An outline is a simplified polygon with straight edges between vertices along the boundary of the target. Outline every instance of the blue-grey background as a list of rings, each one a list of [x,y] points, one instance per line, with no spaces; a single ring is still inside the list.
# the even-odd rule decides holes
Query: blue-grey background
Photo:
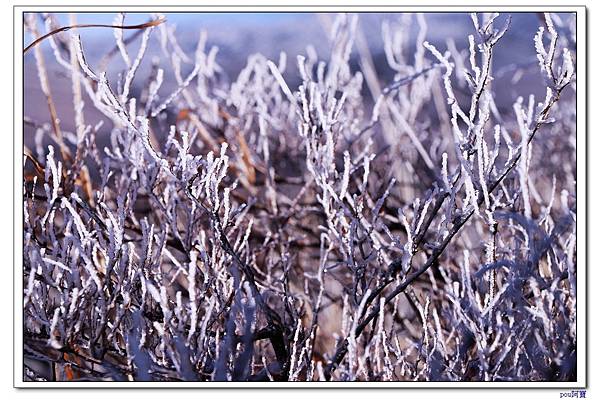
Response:
[[[193,56],[201,29],[208,33],[207,49],[214,45],[219,47],[217,61],[233,81],[244,66],[249,55],[259,52],[273,60],[277,60],[281,51],[288,53],[288,64],[284,77],[291,82],[292,91],[296,88],[293,84],[297,81],[296,54],[306,54],[307,45],[313,45],[320,58],[327,61],[331,43],[327,29],[327,21],[333,21],[335,14],[299,13],[166,13],[167,23],[176,27],[175,34],[183,50]],[[542,97],[544,90],[543,81],[535,66],[536,62],[533,39],[537,30],[543,23],[539,13],[512,13],[512,23],[508,32],[495,48],[494,69],[498,71],[512,64],[529,64],[530,73],[520,80],[518,85],[509,84],[512,77],[510,72],[496,76],[495,91],[499,105],[506,99],[514,99],[519,95],[526,96],[532,93]],[[453,38],[459,50],[468,48],[467,34],[474,34],[474,29],[469,15],[465,13],[426,13],[427,31],[426,40],[434,44],[443,52],[448,38]],[[374,60],[380,82],[383,87],[394,79],[393,72],[387,64],[383,51],[381,25],[384,20],[392,21],[401,17],[400,13],[359,13],[359,26],[365,37]],[[70,78],[54,59],[49,43],[45,41],[40,45],[44,52],[51,88],[63,129],[73,130],[71,90]],[[48,121],[48,113],[45,99],[40,89],[33,51],[24,56],[24,84],[25,116],[41,122]],[[113,30],[104,28],[78,29],[89,62],[93,67],[114,45]],[[137,75],[136,84],[144,84],[152,56],[164,57],[159,50],[157,35],[153,34],[149,51]],[[80,13],[76,15],[77,23],[90,23],[113,24],[116,13]],[[153,15],[146,13],[127,13],[124,24],[128,25],[142,23],[151,19]],[[117,55],[109,67],[109,77],[123,70],[124,62]],[[174,83],[167,60],[161,60],[161,64],[166,67],[164,90]],[[414,46],[419,28],[417,21],[413,19],[410,43]],[[90,106],[85,110],[88,123],[94,123],[94,117],[101,118]],[[61,25],[69,25],[68,13],[54,14]],[[130,56],[134,56],[140,41],[139,37],[129,48]],[[45,33],[41,15],[38,15],[38,29]],[[501,14],[496,25],[502,25],[508,14]],[[24,37],[24,47],[32,41],[31,36],[26,33]],[[123,31],[125,39],[135,32]],[[351,55],[356,62],[358,56],[355,49]],[[186,74],[192,66],[186,66],[182,72]],[[25,143],[30,140],[26,128]]]

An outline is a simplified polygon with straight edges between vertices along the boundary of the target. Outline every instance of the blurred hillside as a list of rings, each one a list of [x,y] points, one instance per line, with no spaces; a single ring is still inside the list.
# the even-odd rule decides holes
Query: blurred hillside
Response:
[[[207,48],[218,46],[217,61],[231,81],[235,79],[251,54],[260,53],[276,62],[281,52],[287,53],[287,66],[284,76],[293,91],[299,82],[296,65],[296,55],[307,55],[307,46],[312,46],[321,59],[329,55],[330,39],[328,34],[334,15],[310,13],[169,13],[164,15],[172,28],[184,54],[193,55],[201,32],[207,33]],[[513,13],[511,28],[497,47],[494,60],[496,95],[514,98],[518,95],[526,96],[538,89],[541,78],[537,71],[534,47],[531,39],[542,22],[535,13]],[[394,80],[393,70],[388,66],[383,47],[382,24],[385,20],[391,23],[405,17],[400,13],[360,13],[358,30],[368,47],[381,87]],[[448,39],[454,39],[458,51],[466,51],[468,44],[464,38],[473,31],[469,15],[464,13],[425,13],[426,26],[425,39],[441,49],[447,49]],[[52,91],[63,130],[73,130],[70,78],[55,60],[49,42],[40,43],[44,52]],[[45,98],[40,88],[33,52],[29,52],[24,59],[24,80],[25,116],[34,121],[47,121],[48,113]],[[104,28],[78,29],[91,66],[97,65],[105,54],[114,47],[113,30]],[[136,82],[143,82],[151,67],[150,59],[158,60],[162,68],[169,63],[161,52],[156,31],[151,38],[147,54],[138,72]],[[116,14],[100,13],[83,13],[75,15],[78,23],[112,24]],[[517,66],[530,65],[534,79],[520,79],[520,85],[505,84],[515,79],[507,60]],[[125,66],[120,57],[113,57],[107,71],[112,82]],[[125,24],[139,24],[157,16],[145,13],[126,14]],[[414,14],[408,43],[415,49],[420,27]],[[174,76],[165,75],[165,81],[161,90],[170,91],[175,85]],[[69,14],[53,14],[60,26],[69,25]],[[31,146],[33,139],[33,130],[26,126],[25,143]],[[86,109],[90,121],[101,118],[97,111]],[[351,62],[357,70],[359,54],[354,47]],[[130,54],[135,54],[139,45],[139,36],[129,47]],[[182,75],[188,73],[193,66],[182,65]],[[40,15],[39,32],[47,32]],[[25,35],[24,46],[32,41],[31,36]],[[125,40],[136,31],[124,31]],[[507,16],[502,14],[501,23]]]

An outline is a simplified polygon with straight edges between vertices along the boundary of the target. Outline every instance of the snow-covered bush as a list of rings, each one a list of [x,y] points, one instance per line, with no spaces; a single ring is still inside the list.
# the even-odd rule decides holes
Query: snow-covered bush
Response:
[[[448,40],[446,48],[428,43],[426,18],[409,14],[390,18],[381,27],[384,57],[394,78],[386,81],[379,74],[361,36],[357,15],[339,15],[331,25],[329,58],[320,60],[313,48],[294,58],[283,52],[277,61],[255,53],[232,81],[219,62],[218,47],[207,47],[207,34],[202,31],[195,52],[186,54],[161,14],[137,31],[114,30],[114,49],[94,66],[86,57],[90,51],[75,31],[50,35],[25,53],[25,63],[36,63],[39,81],[50,111],[48,120],[24,119],[36,135],[24,149],[23,215],[24,379],[32,380],[289,381],[337,380],[386,381],[523,381],[576,380],[576,354],[575,61],[574,16],[546,14],[535,37],[525,39],[538,57],[525,65],[508,63],[504,71],[494,67],[494,53],[511,27],[510,16],[472,14],[473,33],[461,42]],[[494,80],[496,73],[512,73],[514,85],[524,73],[542,95],[507,100]],[[72,82],[72,100],[53,97],[47,63],[56,63]],[[53,14],[28,14],[23,21],[34,39],[59,27]],[[71,102],[75,130],[67,133],[55,108],[57,102]],[[119,62],[124,66],[116,76],[107,73],[107,66]],[[113,25],[123,26],[125,16],[119,13]],[[42,44],[52,48],[52,58],[42,51]],[[410,33],[413,27],[419,32],[413,44]]]

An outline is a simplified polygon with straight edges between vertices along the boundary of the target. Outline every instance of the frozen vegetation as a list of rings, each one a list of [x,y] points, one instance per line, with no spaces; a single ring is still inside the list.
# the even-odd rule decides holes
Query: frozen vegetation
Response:
[[[127,30],[100,28],[115,48],[93,64],[77,29],[50,35],[25,53],[25,64],[33,64],[45,99],[43,119],[25,116],[24,125],[29,129],[23,159],[23,290],[24,380],[290,381],[567,381],[576,379],[576,292],[575,15],[540,15],[537,35],[520,38],[538,57],[497,68],[493,54],[513,26],[509,15],[471,15],[470,36],[434,45],[428,43],[428,27],[423,15],[390,14],[379,30],[386,66],[376,65],[354,15],[340,15],[330,22],[329,55],[322,60],[308,43],[303,55],[281,53],[277,60],[253,53],[235,77],[226,73],[217,48],[210,45],[210,32],[199,32],[195,52],[184,51],[166,16],[152,15],[144,28]],[[59,27],[54,15],[26,14],[25,29],[35,39]],[[513,76],[502,84],[534,88],[536,95],[508,99],[507,89],[494,80],[495,73]],[[70,97],[54,97],[50,64],[70,80]],[[64,129],[66,117],[57,114],[57,105],[70,107],[73,130]],[[106,74],[107,65],[119,65],[118,75]],[[127,25],[124,14],[118,14],[113,25]],[[379,75],[387,67],[393,80]]]

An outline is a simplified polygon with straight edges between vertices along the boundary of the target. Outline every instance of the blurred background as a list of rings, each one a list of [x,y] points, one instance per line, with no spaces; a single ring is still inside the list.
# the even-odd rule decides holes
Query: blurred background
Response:
[[[307,46],[312,46],[321,60],[328,60],[331,43],[329,32],[336,15],[318,13],[162,13],[178,41],[182,51],[192,58],[201,33],[205,30],[207,37],[206,48],[219,47],[216,59],[230,81],[234,81],[250,55],[260,53],[277,63],[281,52],[287,52],[287,67],[284,76],[292,91],[298,88],[299,80],[296,64],[296,55],[307,55]],[[544,26],[543,15],[536,13],[511,13],[511,27],[495,48],[492,72],[498,104],[503,104],[506,99],[513,100],[520,95],[525,97],[532,93],[537,97],[545,94],[540,91],[544,87],[535,56],[533,37],[540,26]],[[410,16],[412,22],[407,43],[415,49],[419,32],[424,29],[426,40],[433,44],[442,52],[447,49],[450,40],[454,41],[456,49],[466,56],[468,49],[467,35],[475,33],[469,13],[424,13],[425,27],[420,26],[415,14]],[[383,48],[382,22],[392,23],[408,17],[402,13],[360,13],[357,34],[368,47],[380,85],[384,87],[394,80],[394,72],[388,65]],[[47,39],[40,44],[44,54],[52,93],[63,130],[74,130],[72,99],[70,78],[63,67],[56,62]],[[49,117],[45,97],[41,90],[33,50],[24,55],[24,112],[27,120],[45,122]],[[115,46],[113,29],[101,28],[77,29],[81,37],[87,59],[92,67],[100,63],[104,55]],[[153,60],[168,71],[169,62],[160,50],[158,35],[156,30],[151,37],[147,52],[134,81],[134,87],[145,83]],[[79,13],[73,16],[78,24],[114,24],[116,13]],[[126,13],[124,25],[140,24],[155,18],[160,14]],[[111,82],[126,68],[119,56],[112,58],[106,68]],[[128,47],[130,55],[134,55],[140,43],[139,30],[123,30],[124,39],[137,35]],[[52,16],[57,26],[65,26],[71,23],[69,14],[56,13]],[[174,75],[167,72],[161,91],[168,92],[175,86]],[[36,14],[39,34],[47,33],[47,28],[44,24],[44,14]],[[358,52],[354,46],[351,58],[354,68],[359,69]],[[32,143],[32,128],[25,126],[25,144]],[[24,47],[33,41],[32,36],[24,29]],[[92,107],[85,107],[86,115],[101,117]],[[495,25],[501,28],[509,14],[502,14]],[[193,66],[183,63],[182,75],[189,73]],[[573,17],[561,15],[563,22]],[[367,85],[364,84],[365,95],[369,95]],[[68,31],[59,35],[71,35]]]

